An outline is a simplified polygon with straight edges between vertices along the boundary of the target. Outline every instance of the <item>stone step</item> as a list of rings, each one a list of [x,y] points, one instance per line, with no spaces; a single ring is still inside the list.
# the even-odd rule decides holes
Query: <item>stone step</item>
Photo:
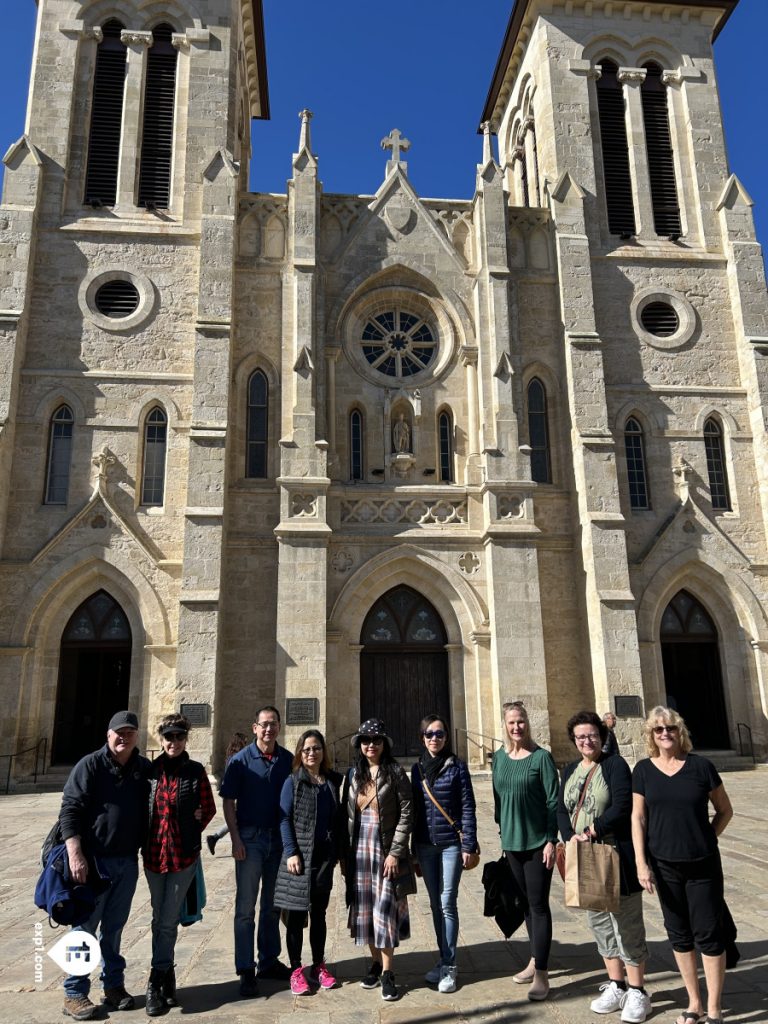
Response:
[[[694,749],[694,753],[707,758],[713,763],[719,772],[751,771],[757,767],[751,756],[742,756],[732,749],[726,750],[712,750]]]

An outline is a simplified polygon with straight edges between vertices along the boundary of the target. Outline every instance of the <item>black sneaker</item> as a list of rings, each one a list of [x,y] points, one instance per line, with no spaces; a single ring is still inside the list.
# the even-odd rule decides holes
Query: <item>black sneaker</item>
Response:
[[[256,979],[255,970],[252,968],[240,972],[240,980],[239,993],[242,998],[256,998],[259,994],[259,988]]]
[[[284,981],[289,981],[292,974],[291,968],[278,960],[268,967],[258,970],[257,977],[261,979]]]
[[[400,996],[395,984],[395,979],[392,971],[384,971],[381,978],[381,985],[382,989],[381,994],[383,1000],[392,1001],[398,1000]]]
[[[206,842],[210,851],[211,855],[215,855],[215,848],[219,837],[215,834],[208,834],[206,837]]]
[[[360,986],[365,989],[373,989],[379,986],[382,973],[382,963],[378,961],[373,961],[369,970],[365,977],[360,981]]]

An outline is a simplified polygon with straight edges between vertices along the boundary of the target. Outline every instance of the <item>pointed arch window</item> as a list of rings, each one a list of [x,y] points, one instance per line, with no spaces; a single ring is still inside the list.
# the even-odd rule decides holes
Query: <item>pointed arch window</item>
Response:
[[[162,408],[154,407],[145,420],[141,504],[147,506],[162,506],[164,502],[164,492],[167,444],[167,416]]]
[[[438,417],[438,442],[439,464],[439,481],[445,483],[454,483],[453,450],[453,421],[450,412],[443,410]]]
[[[597,97],[606,203],[610,233],[628,237],[636,234],[636,228],[625,116],[625,105],[623,89],[617,77],[618,67],[612,60],[605,59],[600,62],[601,75],[597,82]]]
[[[46,471],[45,504],[67,504],[71,464],[71,455],[74,419],[71,408],[64,403],[56,409],[51,419],[49,429],[47,465]]]
[[[268,407],[268,381],[262,370],[256,370],[249,379],[248,384],[247,432],[246,451],[246,478],[265,479],[267,475]]]
[[[704,424],[704,438],[712,508],[721,511],[728,511],[732,509],[728,482],[722,426],[714,417],[710,417]]]
[[[630,499],[630,507],[634,510],[646,510],[651,508],[646,468],[644,433],[641,425],[636,418],[630,417],[625,424],[624,433],[627,473]]]
[[[349,423],[350,480],[363,480],[364,476],[364,422],[362,412],[355,408],[350,414]]]
[[[102,28],[102,40],[98,45],[95,65],[84,196],[84,204],[98,206],[113,206],[116,202],[127,50],[120,37],[124,27],[118,20],[109,20]]]
[[[531,450],[531,472],[533,481],[540,483],[552,483],[548,417],[548,407],[546,391],[541,381],[534,377],[528,385],[527,394],[529,438]]]
[[[669,122],[667,88],[662,81],[662,68],[653,61],[644,65],[646,76],[641,88],[642,105],[655,232],[660,235],[680,234],[682,230],[674,164],[674,157]]]
[[[165,23],[153,28],[153,44],[147,54],[138,197],[138,205],[150,208],[168,208],[170,204],[177,52],[171,41],[173,27]]]

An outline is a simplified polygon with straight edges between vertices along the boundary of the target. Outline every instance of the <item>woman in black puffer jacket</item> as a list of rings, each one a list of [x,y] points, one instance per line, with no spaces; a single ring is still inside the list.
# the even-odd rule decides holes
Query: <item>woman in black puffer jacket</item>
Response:
[[[428,715],[421,722],[420,733],[425,750],[411,771],[415,812],[414,849],[429,894],[435,932],[440,954],[439,962],[425,976],[427,982],[437,985],[440,992],[453,992],[456,988],[457,969],[455,960],[459,926],[457,895],[463,869],[476,865],[479,851],[477,841],[476,805],[470,776],[466,764],[451,753],[447,724],[438,715]]]
[[[326,916],[337,858],[340,813],[339,790],[342,776],[331,770],[323,734],[314,728],[303,732],[297,744],[292,773],[283,785],[280,801],[280,825],[283,853],[275,888],[274,905],[285,912],[286,943],[292,971],[290,986],[293,994],[302,995],[311,992],[310,984],[330,990],[338,984],[325,965]],[[302,965],[303,932],[308,912],[310,919],[309,935],[312,957],[312,964],[308,977]]]

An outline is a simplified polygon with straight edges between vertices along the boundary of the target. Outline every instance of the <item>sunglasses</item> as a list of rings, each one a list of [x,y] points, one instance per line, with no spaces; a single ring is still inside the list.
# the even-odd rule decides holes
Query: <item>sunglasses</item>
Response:
[[[301,753],[304,755],[315,754],[323,752],[323,747],[319,746],[310,746],[302,749]]]
[[[176,742],[184,740],[187,738],[187,733],[183,732],[173,732],[169,733],[165,733],[163,738],[167,741],[172,742]]]
[[[424,731],[423,736],[427,739],[441,739],[445,738],[446,734],[444,730],[439,729],[437,730],[430,730]]]
[[[679,727],[676,725],[659,725],[653,727],[653,733],[660,736],[663,732],[676,733],[679,731]]]
[[[373,746],[383,745],[384,741],[384,738],[380,736],[360,736],[360,745],[362,746],[375,745]]]

